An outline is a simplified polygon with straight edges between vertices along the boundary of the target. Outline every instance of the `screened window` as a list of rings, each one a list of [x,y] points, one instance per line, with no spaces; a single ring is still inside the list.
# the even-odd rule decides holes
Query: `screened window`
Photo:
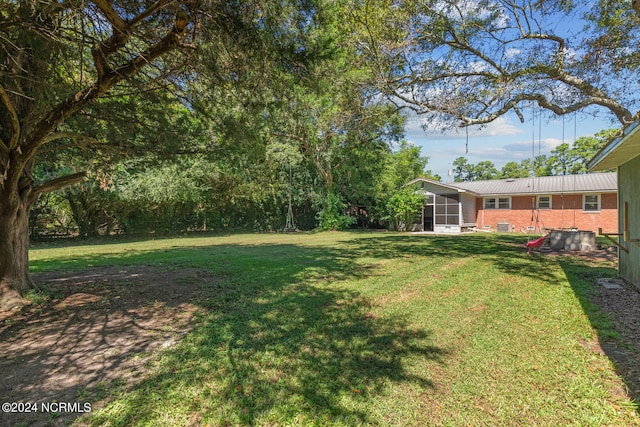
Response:
[[[596,212],[600,211],[600,196],[599,194],[591,195],[585,194],[583,197],[583,210],[587,212]]]
[[[552,207],[552,197],[548,195],[540,195],[542,196],[538,196],[538,209],[551,209]]]
[[[484,209],[511,209],[511,197],[485,197],[484,200]]]
[[[460,210],[459,203],[460,199],[459,194],[446,194],[444,195],[436,195],[435,202],[435,223],[441,225],[459,225],[459,214]]]

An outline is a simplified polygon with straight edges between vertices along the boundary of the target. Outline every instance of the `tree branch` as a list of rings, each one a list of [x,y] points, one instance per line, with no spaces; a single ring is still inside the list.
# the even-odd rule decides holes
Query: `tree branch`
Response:
[[[51,180],[34,187],[30,195],[33,201],[41,194],[57,190],[71,184],[82,182],[86,177],[86,172],[80,172],[72,174],[63,176]]]
[[[565,107],[561,106],[550,101],[543,95],[539,94],[519,94],[508,101],[499,109],[490,114],[480,118],[474,118],[459,116],[457,117],[463,121],[462,126],[485,124],[489,123],[511,110],[516,110],[519,103],[525,101],[535,101],[541,107],[549,110],[560,116],[572,113],[580,110],[590,105],[601,105],[606,107],[613,111],[612,106],[609,99],[605,99],[593,97],[589,97],[579,102],[577,102]],[[524,122],[524,117],[519,113],[520,122]]]
[[[58,132],[60,133],[51,134],[46,137],[43,143],[43,145],[49,142],[65,138],[72,139],[74,142],[74,146],[85,148],[90,148],[94,146],[100,145],[104,144],[94,138],[84,135],[73,132]],[[40,153],[56,150],[63,147],[54,145],[53,147],[48,147],[44,149],[39,150]],[[89,143],[81,146],[80,141]]]
[[[108,57],[126,44],[130,36],[131,27],[119,15],[115,10],[110,2],[106,0],[95,0],[94,2],[108,21],[112,24],[113,32],[109,39],[95,43],[91,51],[92,56],[99,79],[106,75],[111,70],[107,62]]]
[[[29,144],[23,151],[20,164],[16,166],[20,174],[28,162],[45,143],[60,138],[53,136],[52,140],[49,135],[57,126],[86,105],[105,94],[111,87],[133,75],[139,70],[162,55],[177,47],[179,39],[185,32],[184,26],[181,31],[174,26],[163,38],[150,47],[144,52],[118,68],[110,71],[101,77],[92,85],[70,96],[55,107],[43,118],[36,124],[26,137]]]
[[[151,6],[130,20],[125,21],[113,7],[110,1],[106,0],[94,0],[95,4],[113,27],[113,32],[110,38],[104,41],[95,43],[91,52],[99,79],[108,74],[111,70],[107,62],[107,58],[124,46],[125,46],[129,39],[132,31],[137,25],[149,16],[173,2],[173,0],[158,0]]]
[[[10,119],[12,128],[12,134],[11,138],[8,143],[0,139],[0,149],[8,153],[9,152],[16,147],[20,136],[20,124],[18,116],[14,106],[9,97],[3,86],[0,83],[0,99],[5,106],[9,114]]]
[[[173,0],[158,0],[150,7],[145,10],[135,17],[128,21],[131,26],[136,26],[142,21],[157,11],[166,7],[171,4],[176,2]]]
[[[100,143],[93,138],[80,134],[73,132],[59,132],[57,133],[49,135],[43,139],[43,143],[47,143],[56,140],[66,138],[77,140],[80,139],[87,140],[93,142]]]
[[[114,28],[114,34],[118,33],[127,33],[130,28],[129,24],[126,23],[115,10],[111,2],[107,0],[94,0],[95,5],[99,8],[105,17]]]

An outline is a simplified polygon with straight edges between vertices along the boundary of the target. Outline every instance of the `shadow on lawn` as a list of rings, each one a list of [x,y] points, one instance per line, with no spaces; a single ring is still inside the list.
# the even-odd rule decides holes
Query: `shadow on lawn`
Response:
[[[391,234],[359,237],[340,242],[336,248],[273,243],[250,245],[227,244],[138,251],[51,261],[45,260],[32,262],[35,269],[46,270],[62,265],[70,270],[81,270],[89,265],[116,264],[134,274],[137,267],[147,276],[159,277],[189,270],[193,274],[181,277],[177,284],[197,290],[188,300],[204,311],[196,329],[177,346],[167,349],[144,380],[108,389],[108,396],[119,396],[113,405],[91,415],[91,423],[121,425],[162,423],[168,411],[178,424],[251,425],[262,423],[298,424],[303,423],[353,424],[382,422],[363,410],[374,395],[380,394],[388,383],[405,383],[412,388],[438,388],[437,380],[429,370],[415,373],[415,359],[427,366],[444,363],[450,355],[445,349],[433,346],[429,331],[409,326],[411,318],[380,316],[370,300],[357,292],[335,285],[337,281],[363,278],[377,274],[375,260],[422,256],[455,260],[468,257],[484,258],[502,272],[531,277],[553,284],[562,281],[540,265],[537,255],[526,256],[525,235],[418,236]],[[136,307],[146,307],[159,301],[166,309],[179,312],[185,299],[168,298],[159,286],[136,302]],[[113,363],[107,358],[95,370],[99,378],[106,378],[126,360],[148,349],[141,344],[120,352]],[[39,377],[66,365],[62,358],[47,364],[36,358],[31,360],[30,371],[38,374],[26,378],[23,387],[37,390]],[[109,320],[119,313],[102,312],[103,343],[114,342],[126,328],[109,328]],[[99,322],[73,321],[71,316],[66,320],[74,329],[73,338],[80,340],[86,328]],[[72,353],[74,360],[95,357],[90,345]],[[79,386],[60,384],[58,396],[77,391]],[[106,290],[116,296],[124,291],[118,283]],[[13,328],[12,332],[29,330],[26,323],[23,328]],[[362,265],[362,259],[373,259],[371,265]],[[30,353],[24,352],[14,358],[28,358]],[[137,287],[140,282],[129,280],[130,287]],[[123,311],[136,313],[132,306]],[[90,389],[87,395],[100,395]],[[123,349],[115,344],[114,351]]]
[[[627,388],[626,394],[636,403],[636,412],[640,412],[640,294],[631,284],[619,282],[620,288],[610,289],[597,285],[596,281],[600,278],[618,278],[618,270],[612,265],[595,265],[570,257],[562,257],[559,262],[575,294],[578,298],[593,327],[598,335],[598,343],[589,346],[592,351],[606,355],[613,364],[618,375],[624,382]]]
[[[134,357],[157,350],[182,338],[189,329],[198,307],[190,303],[198,292],[199,280],[214,284],[220,279],[205,275],[194,269],[170,272],[161,272],[145,266],[124,267],[99,267],[73,273],[57,272],[35,275],[34,280],[48,291],[34,304],[0,324],[0,371],[4,374],[0,385],[0,401],[37,404],[38,411],[18,411],[14,413],[0,413],[0,425],[46,425],[55,420],[55,425],[68,423],[77,416],[74,412],[85,412],[84,403],[90,403],[104,393],[104,387],[114,382],[126,382],[141,374],[141,360]],[[40,406],[53,402],[79,402],[78,410],[51,414]],[[186,278],[195,284],[184,283]]]
[[[351,243],[355,254],[377,258],[401,258],[407,255],[449,257],[453,260],[462,257],[477,257],[485,259],[502,272],[535,279],[548,285],[569,283],[594,329],[598,334],[599,342],[594,345],[585,344],[592,351],[606,355],[614,365],[617,373],[627,386],[629,397],[640,407],[640,295],[631,285],[626,284],[618,291],[599,288],[595,282],[598,277],[618,277],[617,270],[611,261],[601,261],[596,264],[584,258],[569,254],[555,257],[538,254],[527,255],[525,247],[526,235],[494,234],[490,235],[429,236],[418,235],[410,236],[390,235],[364,240],[355,238]],[[561,266],[564,275],[555,275],[550,263]],[[623,392],[614,390],[612,394],[619,394]],[[371,243],[363,247],[362,242]],[[618,302],[611,301],[616,297]]]
[[[204,272],[217,280],[194,279],[200,287],[200,296],[191,300],[206,310],[194,332],[186,337],[180,345],[166,350],[157,364],[142,381],[125,385],[114,407],[92,414],[91,423],[122,425],[166,422],[165,413],[175,408],[178,424],[236,424],[253,425],[263,421],[278,423],[322,422],[351,424],[372,422],[375,415],[364,412],[365,400],[380,392],[388,382],[406,383],[413,388],[436,388],[429,371],[415,372],[404,367],[406,360],[419,358],[429,364],[443,364],[448,351],[432,345],[428,331],[409,327],[409,320],[401,317],[379,317],[370,301],[357,292],[334,286],[335,281],[369,276],[374,270],[358,263],[359,251],[280,244],[244,245],[229,244],[127,254],[128,271],[140,264],[152,264],[167,271],[186,269]],[[170,308],[180,308],[156,289],[155,293],[138,302],[142,307],[160,301]],[[64,365],[64,359],[45,367],[36,358],[31,368],[45,375],[48,369],[61,369]],[[96,257],[86,256],[66,263],[71,268],[98,263]],[[118,355],[120,359],[132,358],[139,350],[138,346]],[[26,378],[24,387],[37,387],[38,378]],[[117,339],[109,333],[107,314],[104,320],[106,340]],[[105,362],[100,370],[108,372],[118,366]],[[74,357],[92,357],[90,348],[82,356],[74,352]],[[120,255],[107,255],[115,262],[120,262]],[[113,389],[109,394],[113,396],[120,394]],[[66,386],[61,384],[60,396]],[[29,357],[27,353],[15,357]]]
[[[467,234],[447,236],[437,235],[384,235],[367,239],[355,239],[349,242],[349,253],[353,256],[360,256],[387,259],[402,258],[409,255],[414,256],[437,257],[454,260],[462,258],[475,257],[486,260],[502,272],[523,277],[531,277],[549,284],[559,284],[563,281],[548,269],[540,268],[539,254],[528,255],[525,246],[528,237],[523,234]]]

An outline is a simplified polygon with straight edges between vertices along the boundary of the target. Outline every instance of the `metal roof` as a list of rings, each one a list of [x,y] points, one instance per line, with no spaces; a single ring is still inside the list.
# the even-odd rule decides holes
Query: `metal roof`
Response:
[[[504,179],[484,181],[461,182],[449,183],[448,186],[455,187],[474,193],[479,196],[529,194],[554,194],[617,192],[617,177],[615,171],[606,173],[596,173],[575,175],[553,176],[526,178]]]
[[[636,121],[624,129],[621,136],[615,138],[594,156],[588,165],[590,170],[594,171],[601,170],[613,169],[627,162],[640,155],[640,121]]]
[[[444,183],[425,178],[417,178],[407,183],[402,187],[405,187],[419,182],[426,184],[430,186],[441,187],[441,188],[455,191],[460,192],[466,191],[458,187],[451,183]]]

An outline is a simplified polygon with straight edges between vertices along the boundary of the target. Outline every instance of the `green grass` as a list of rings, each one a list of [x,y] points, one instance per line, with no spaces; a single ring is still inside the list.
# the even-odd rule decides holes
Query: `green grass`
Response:
[[[588,299],[594,276],[614,276],[613,267],[588,265],[572,259],[525,254],[526,236],[490,234],[445,237],[386,233],[325,233],[313,234],[277,234],[200,237],[75,246],[42,247],[31,250],[31,271],[76,270],[105,265],[153,265],[164,269],[197,268],[210,274],[197,278],[206,296],[198,302],[203,308],[197,327],[179,344],[151,357],[148,375],[134,386],[115,385],[108,389],[105,402],[80,424],[121,426],[138,425],[316,425],[321,426],[388,425],[509,425],[574,426],[639,425],[636,404],[618,391],[625,385],[607,356],[592,350],[589,343],[616,337],[609,322]]]

